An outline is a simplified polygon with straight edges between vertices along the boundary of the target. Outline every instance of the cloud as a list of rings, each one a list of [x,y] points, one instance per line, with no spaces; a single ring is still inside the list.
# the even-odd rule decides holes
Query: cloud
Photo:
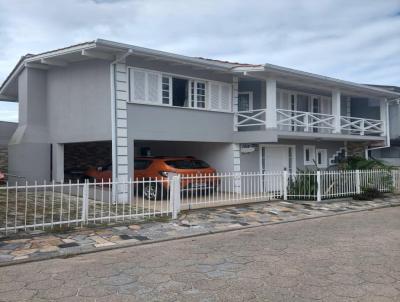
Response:
[[[373,0],[300,0],[296,1],[284,0],[279,1],[239,0],[152,0],[73,0],[65,1],[43,0],[28,1],[18,0],[0,0],[0,82],[4,79],[22,54],[36,53],[98,38],[102,38],[189,55],[254,63],[270,63],[358,82],[400,85],[400,73],[394,70],[400,65],[400,4],[398,0],[377,1]]]
[[[0,121],[18,122],[18,106],[16,103],[4,102],[0,102]]]

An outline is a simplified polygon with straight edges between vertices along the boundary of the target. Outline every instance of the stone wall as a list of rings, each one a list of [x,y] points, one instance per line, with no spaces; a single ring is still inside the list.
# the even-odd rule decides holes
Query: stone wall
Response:
[[[64,145],[64,167],[65,171],[73,169],[84,170],[90,167],[103,166],[111,163],[112,159],[112,147],[111,142],[91,142],[89,143],[73,143]]]

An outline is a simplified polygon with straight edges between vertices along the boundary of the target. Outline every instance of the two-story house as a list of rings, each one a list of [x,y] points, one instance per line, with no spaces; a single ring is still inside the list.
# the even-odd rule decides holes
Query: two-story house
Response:
[[[339,159],[353,152],[364,154],[365,149],[385,145],[388,139],[388,100],[399,98],[400,93],[268,64],[244,64],[184,56],[105,40],[96,40],[35,55],[27,55],[20,60],[0,88],[0,95],[19,100],[19,125],[9,143],[9,173],[25,177],[29,180],[63,180],[65,171],[75,167],[84,167],[112,162],[113,177],[123,180],[133,176],[135,155],[192,155],[207,161],[219,171],[277,171],[319,167],[323,169],[335,164]]]

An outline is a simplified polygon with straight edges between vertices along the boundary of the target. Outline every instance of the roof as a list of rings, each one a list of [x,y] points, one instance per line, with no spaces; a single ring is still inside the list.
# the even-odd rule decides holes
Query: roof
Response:
[[[126,54],[128,51],[135,55],[137,55],[171,61],[226,73],[235,74],[250,74],[264,78],[277,75],[285,79],[290,79],[302,82],[306,81],[332,88],[336,87],[361,91],[361,92],[374,94],[374,96],[400,98],[400,91],[379,87],[376,85],[364,85],[293,69],[270,64],[252,64],[226,61],[200,57],[194,57],[176,54],[127,44],[101,39],[84,42],[61,48],[36,54],[28,54],[22,57],[0,87],[0,96],[16,98],[16,81],[18,74],[22,71],[24,67],[30,64],[32,65],[45,67],[52,62],[56,65],[57,61],[61,58],[69,62],[86,59],[83,52],[101,52],[110,62],[120,55]],[[14,92],[14,96],[11,92],[6,92],[8,86]]]

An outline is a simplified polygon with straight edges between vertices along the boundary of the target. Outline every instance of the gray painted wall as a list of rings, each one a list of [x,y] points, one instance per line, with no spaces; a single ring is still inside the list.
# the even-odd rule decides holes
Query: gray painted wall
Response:
[[[389,111],[390,131],[390,138],[393,139],[399,139],[400,137],[400,105],[399,105],[395,103],[389,106]]]
[[[132,140],[192,141],[211,142],[232,142],[233,132],[233,113],[214,112],[192,109],[161,106],[133,104],[128,104],[128,137]]]
[[[50,144],[48,139],[46,87],[46,72],[42,70],[26,68],[20,75],[18,80],[19,93],[19,124],[9,143],[8,153],[9,155],[9,174],[18,176],[20,178],[14,178],[22,181],[41,181],[50,179]],[[8,178],[13,182],[13,178]]]
[[[101,60],[89,60],[87,61],[71,64],[64,68],[60,67],[49,70],[47,77],[48,81],[47,86],[48,112],[48,126],[50,133],[51,141],[61,143],[87,141],[111,140],[111,114],[110,110],[111,106],[110,100],[111,96],[110,87],[109,63]]]
[[[317,141],[294,140],[279,140],[277,144],[288,145],[295,145],[296,151],[296,169],[302,169],[306,168],[313,169],[316,167],[312,166],[304,166],[304,145],[313,145],[319,149],[327,149],[328,157],[328,165],[329,163],[329,159],[342,147],[344,147],[344,143],[335,141],[323,141],[315,142]],[[260,170],[260,148],[258,145],[255,152],[249,153],[241,154],[241,170],[244,172],[252,172]]]

